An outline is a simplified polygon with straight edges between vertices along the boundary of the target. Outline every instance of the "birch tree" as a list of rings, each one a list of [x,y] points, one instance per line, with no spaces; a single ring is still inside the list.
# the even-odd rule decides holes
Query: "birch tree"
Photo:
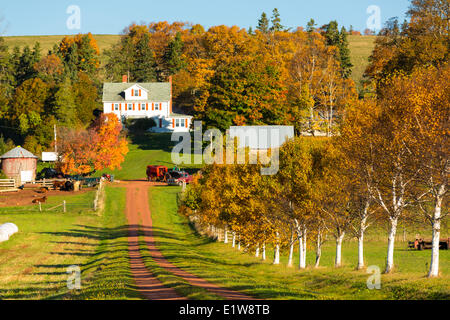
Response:
[[[440,231],[441,222],[448,215],[448,210],[445,210],[445,205],[448,201],[448,179],[450,171],[450,162],[449,158],[450,150],[449,144],[450,126],[450,90],[448,86],[450,78],[450,67],[447,63],[440,68],[424,68],[418,69],[409,76],[400,75],[393,78],[386,88],[386,96],[397,98],[392,100],[391,112],[402,118],[403,122],[409,132],[403,134],[403,143],[411,160],[409,170],[414,179],[413,195],[415,202],[431,225],[432,231],[432,247],[430,267],[428,277],[437,277],[439,273],[439,253]]]
[[[361,269],[365,267],[364,258],[364,235],[375,212],[373,194],[373,188],[374,186],[372,178],[375,160],[373,149],[373,141],[367,138],[371,136],[373,130],[373,126],[376,121],[379,114],[379,108],[375,99],[366,99],[357,102],[354,106],[347,108],[345,117],[340,136],[336,138],[336,147],[340,149],[343,154],[343,158],[345,170],[343,171],[347,176],[350,189],[350,209],[354,217],[354,222],[351,226],[358,240],[358,259],[357,270]]]

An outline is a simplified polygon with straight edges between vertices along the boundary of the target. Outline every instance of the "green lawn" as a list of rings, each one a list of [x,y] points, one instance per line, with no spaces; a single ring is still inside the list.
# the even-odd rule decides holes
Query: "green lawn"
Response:
[[[362,271],[355,271],[357,252],[356,242],[346,241],[343,247],[343,257],[344,267],[337,269],[333,268],[334,254],[334,245],[332,241],[327,242],[323,250],[322,267],[317,270],[310,268],[304,271],[286,267],[287,253],[282,254],[281,265],[275,266],[270,264],[272,252],[268,252],[266,263],[247,253],[240,252],[222,243],[213,242],[209,239],[201,236],[191,229],[186,218],[181,216],[177,212],[176,196],[179,191],[179,187],[155,187],[150,190],[150,201],[157,245],[166,257],[176,265],[210,281],[229,288],[242,291],[257,298],[270,299],[450,299],[450,251],[441,251],[441,269],[443,276],[438,279],[425,279],[430,251],[409,251],[405,249],[405,243],[398,243],[395,254],[395,261],[397,265],[397,272],[391,275],[382,275],[382,290],[368,290],[366,284],[369,275]],[[383,271],[386,247],[386,243],[373,240],[366,243],[366,261],[368,265],[378,265]],[[308,264],[313,264],[314,254],[309,247]]]
[[[141,298],[133,286],[128,264],[126,221],[124,213],[125,199],[124,189],[106,187],[106,206],[102,216],[83,205],[93,200],[94,192],[86,193],[64,198],[67,202],[67,214],[60,210],[39,213],[36,206],[0,208],[0,223],[13,222],[19,227],[19,232],[11,237],[9,241],[0,244],[0,299],[124,299]],[[82,290],[68,291],[67,286],[67,268],[75,264],[81,268]],[[45,207],[49,207],[62,201],[63,197],[51,197]]]
[[[105,170],[97,173],[96,176],[99,176],[104,173],[114,174],[115,179],[122,180],[133,180],[146,178],[146,168],[150,165],[160,165],[172,168],[174,165],[171,158],[172,149],[178,142],[171,142],[171,134],[163,133],[164,134],[148,133],[141,133],[137,134],[130,134],[130,138],[129,151],[125,158],[125,160],[120,169],[112,171],[110,170]],[[186,165],[182,164],[181,167],[189,171],[198,169],[202,166],[190,164]]]

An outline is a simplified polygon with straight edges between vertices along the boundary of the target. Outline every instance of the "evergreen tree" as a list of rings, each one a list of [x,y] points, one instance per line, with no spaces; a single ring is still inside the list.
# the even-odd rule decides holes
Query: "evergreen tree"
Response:
[[[186,63],[182,57],[183,48],[184,44],[181,37],[181,33],[178,32],[173,40],[168,44],[164,57],[164,62],[166,66],[168,75],[172,75],[176,74],[180,71],[186,67]]]
[[[351,76],[353,64],[351,62],[349,45],[348,40],[348,36],[345,27],[342,27],[340,34],[340,39],[338,47],[339,49],[339,54],[342,76],[346,79],[347,79]]]
[[[0,82],[1,90],[0,95],[6,97],[10,97],[11,95],[14,83],[13,71],[13,67],[11,63],[11,57],[8,51],[8,47],[2,37],[0,37]]]
[[[269,21],[267,16],[265,12],[263,12],[260,19],[259,18],[258,23],[257,30],[258,30],[263,33],[268,33],[269,31]]]
[[[77,122],[76,115],[75,103],[74,98],[72,92],[72,86],[70,81],[67,77],[63,82],[56,86],[55,91],[53,105],[53,113],[56,117],[59,122],[59,124],[65,127],[71,127],[75,126]]]
[[[133,81],[140,82],[150,82],[155,81],[156,77],[154,55],[153,51],[150,47],[150,41],[148,33],[144,33],[141,38],[136,45],[134,63],[130,69],[131,73],[131,77]]]
[[[327,43],[328,44],[326,45],[339,47],[340,39],[340,34],[338,29],[338,25],[337,21],[332,21],[327,25],[325,27],[325,36]]]
[[[316,24],[314,19],[311,18],[309,22],[308,21],[306,31],[310,33],[315,31],[316,29],[317,24]]]
[[[33,66],[40,60],[40,47],[37,42],[32,51],[29,46],[25,46],[23,50],[18,59],[14,56],[13,58],[17,64],[15,67],[15,85],[19,86],[25,81],[29,79],[34,78],[37,74]],[[13,55],[15,55],[18,53],[16,50]]]
[[[272,26],[270,27],[270,31],[273,32],[278,32],[286,30],[286,28],[282,25],[281,24],[281,19],[280,14],[277,8],[276,7],[273,11],[271,20]]]

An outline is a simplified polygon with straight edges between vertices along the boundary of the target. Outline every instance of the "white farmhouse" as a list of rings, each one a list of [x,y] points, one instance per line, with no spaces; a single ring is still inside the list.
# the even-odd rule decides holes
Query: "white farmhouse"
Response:
[[[124,76],[122,83],[104,83],[103,92],[103,97],[104,113],[114,113],[122,120],[133,118],[153,118],[157,126],[151,130],[155,132],[189,132],[193,117],[188,115],[178,114],[173,112],[172,97],[172,78],[170,77],[169,82],[159,83],[128,83],[127,76]]]

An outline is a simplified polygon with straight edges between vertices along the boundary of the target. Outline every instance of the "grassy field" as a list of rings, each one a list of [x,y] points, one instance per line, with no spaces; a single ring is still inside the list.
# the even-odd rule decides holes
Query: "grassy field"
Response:
[[[124,215],[125,193],[123,189],[107,188],[107,198],[104,214],[101,216],[82,205],[93,200],[94,192],[64,198],[67,202],[67,213],[56,211],[39,213],[36,207],[0,208],[0,223],[13,222],[19,227],[19,232],[11,237],[9,241],[0,244],[0,299],[132,299],[141,297],[132,286],[132,279],[129,271],[126,232],[126,220]],[[81,266],[82,291],[68,291],[67,286],[67,268],[73,265]],[[51,197],[47,206],[63,201],[63,197]]]
[[[16,46],[23,48],[28,45],[32,48],[36,42],[39,42],[41,46],[41,54],[46,54],[49,50],[53,49],[53,46],[61,41],[65,37],[61,35],[49,35],[47,36],[14,36],[4,37],[6,43],[9,47],[10,51]],[[94,39],[98,42],[97,43],[101,53],[106,49],[108,49],[119,40],[120,36],[118,35],[93,35]]]
[[[368,65],[369,61],[368,59],[372,53],[375,46],[375,42],[376,36],[356,36],[350,35],[348,39],[349,39],[349,46],[351,57],[351,61],[354,66],[352,74],[352,78],[358,86]]]
[[[108,173],[114,175],[115,179],[122,180],[133,180],[146,178],[146,169],[148,165],[160,165],[172,168],[174,165],[171,158],[171,153],[173,146],[177,144],[177,142],[171,142],[171,134],[164,133],[160,134],[144,133],[131,135],[129,137],[129,151],[120,169],[113,171],[109,170],[105,170],[97,173],[96,176],[99,176],[104,173]],[[182,168],[188,171],[199,169],[200,165],[181,165]]]
[[[368,58],[371,54],[374,47],[375,36],[357,36],[349,35],[349,45],[351,56],[351,60],[354,66],[352,76],[352,78],[356,83],[358,85],[368,64]],[[27,45],[33,47],[36,42],[39,42],[41,46],[43,54],[47,53],[53,46],[61,41],[64,36],[58,35],[50,35],[48,36],[18,36],[4,37],[7,45],[8,45],[11,51],[14,46],[23,47]],[[105,50],[111,48],[111,46],[119,41],[121,35],[93,35],[98,44],[101,54]]]
[[[70,197],[53,197],[49,199],[49,203],[42,207],[48,208],[52,205],[61,203],[63,199],[67,201],[67,214],[60,210],[43,212],[39,212],[36,206],[5,208],[0,208],[0,223],[13,222],[18,226],[19,232],[11,237],[9,241],[0,244],[0,299],[41,299],[65,292],[67,279],[66,268],[70,266],[83,264],[87,259],[88,255],[94,252],[98,241],[92,238],[79,236],[76,230],[80,229],[84,225],[98,226],[99,218],[93,211],[84,206],[93,199],[94,191]]]
[[[104,213],[100,219],[100,225],[96,226],[91,225],[85,226],[79,230],[79,236],[94,239],[98,241],[98,245],[95,249],[95,252],[89,252],[87,261],[81,266],[82,278],[82,290],[78,291],[72,291],[61,298],[84,300],[96,300],[141,299],[142,297],[134,285],[134,281],[130,271],[128,251],[128,242],[127,238],[128,234],[127,220],[124,213],[125,209],[126,194],[124,188],[106,187],[106,200]],[[80,250],[80,255],[85,251],[91,251],[91,248],[85,246],[84,250]]]
[[[326,243],[323,252],[322,267],[317,270],[310,268],[304,271],[286,267],[287,254],[283,253],[280,266],[271,265],[272,252],[268,251],[268,260],[264,262],[247,253],[240,252],[222,243],[214,242],[207,238],[199,236],[189,225],[187,220],[177,213],[176,196],[179,191],[177,187],[155,187],[150,190],[150,201],[157,245],[166,257],[176,265],[210,281],[229,288],[242,291],[256,298],[271,299],[416,299],[450,299],[450,251],[441,251],[441,266],[442,278],[432,280],[425,278],[430,251],[407,251],[404,243],[397,243],[395,258],[397,272],[391,275],[382,275],[382,290],[368,290],[366,284],[369,275],[364,272],[354,270],[357,260],[357,247],[355,242],[345,242],[343,249],[343,257],[344,267],[337,269],[333,268],[334,254],[334,245],[332,241]],[[366,241],[366,262],[370,265],[377,265],[382,269],[384,265],[386,242],[370,241]],[[314,254],[310,250],[307,258],[309,266],[313,263]],[[171,279],[167,281],[169,285],[177,280]]]

